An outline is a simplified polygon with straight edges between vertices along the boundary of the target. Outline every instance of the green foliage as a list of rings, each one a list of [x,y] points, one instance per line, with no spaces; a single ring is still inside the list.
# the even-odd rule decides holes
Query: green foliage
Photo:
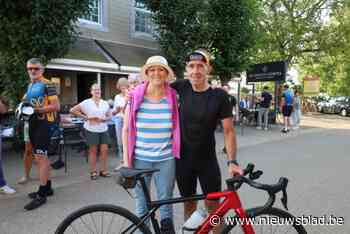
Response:
[[[259,52],[255,58],[257,62],[265,62],[279,60],[287,60],[290,65],[297,63],[300,58],[312,56],[326,49],[331,49],[336,44],[334,42],[335,36],[329,33],[329,28],[325,27],[325,22],[327,15],[332,9],[337,8],[340,1],[336,0],[295,0],[291,1],[279,0],[262,0],[264,13],[259,20],[260,24],[260,31],[262,34],[259,47]]]
[[[257,27],[256,23],[259,11],[259,7],[255,0],[238,0],[234,1],[220,0],[213,0],[209,1],[207,26],[209,34],[210,42],[209,48],[215,58],[214,63],[214,73],[219,75],[221,81],[225,83],[231,79],[233,74],[244,71],[251,62],[250,58],[252,54],[257,39],[259,35],[257,31]]]
[[[243,95],[244,96],[248,95],[250,92],[250,90],[246,87],[242,87],[241,90],[241,92]]]
[[[332,17],[327,27],[328,33],[324,40],[332,41],[333,46],[325,49],[321,52],[303,59],[300,64],[300,66],[303,72],[302,76],[309,75],[318,75],[321,79],[321,92],[324,92],[334,96],[344,95],[345,96],[350,96],[350,2],[344,1],[344,4],[336,8],[332,12]],[[332,40],[330,39],[330,35],[334,35]]]
[[[25,66],[26,61],[32,57],[40,57],[46,62],[53,58],[57,58],[62,57],[66,54],[77,35],[75,22],[81,17],[89,13],[89,0],[39,0],[17,1],[0,0],[0,30],[1,34],[0,41],[0,85],[2,94],[18,100],[23,93],[28,79],[26,75]]]
[[[255,30],[255,24],[258,10],[258,6],[255,0],[213,0],[209,1],[205,0],[145,0],[146,5],[154,12],[154,20],[158,27],[158,40],[162,49],[170,64],[175,71],[177,77],[182,77],[184,70],[184,59],[187,54],[195,49],[204,48],[212,52],[214,56],[214,75],[218,75],[224,84],[235,74],[244,70],[249,62],[251,50],[249,49],[254,48],[256,35]]]

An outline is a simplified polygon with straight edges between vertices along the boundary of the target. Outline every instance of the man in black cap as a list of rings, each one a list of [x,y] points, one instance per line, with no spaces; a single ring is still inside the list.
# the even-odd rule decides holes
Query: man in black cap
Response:
[[[227,162],[229,174],[232,176],[235,174],[242,174],[242,170],[238,165],[236,158],[236,136],[233,124],[232,106],[230,103],[228,95],[223,89],[210,87],[208,80],[208,76],[211,72],[210,57],[206,51],[198,50],[188,55],[186,62],[186,70],[188,79],[174,81],[171,85],[178,93],[179,97],[179,106],[181,130],[181,159],[176,160],[176,174],[178,187],[182,196],[187,197],[194,195],[196,193],[197,179],[199,180],[203,193],[206,194],[213,192],[221,191],[221,175],[215,148],[215,130],[218,120],[222,120],[225,142],[225,146],[227,150]],[[189,201],[184,203],[184,216],[186,220],[196,210],[197,204],[195,201]],[[208,211],[211,211],[219,205],[219,201],[212,201],[206,200],[205,203]]]

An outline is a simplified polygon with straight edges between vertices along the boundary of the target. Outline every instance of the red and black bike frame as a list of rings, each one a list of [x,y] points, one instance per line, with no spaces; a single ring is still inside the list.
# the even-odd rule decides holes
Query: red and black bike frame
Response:
[[[238,217],[242,220],[248,219],[248,217],[242,205],[238,195],[236,191],[227,191],[210,193],[206,195],[197,195],[189,197],[182,197],[165,200],[156,201],[152,201],[143,177],[140,180],[142,188],[144,192],[147,205],[149,211],[145,215],[141,217],[141,223],[132,229],[136,229],[143,223],[148,219],[151,218],[151,220],[155,233],[160,233],[159,225],[155,217],[155,213],[159,208],[160,206],[169,204],[182,203],[188,201],[195,201],[207,199],[208,200],[218,200],[221,198],[225,199],[220,203],[220,206],[206,218],[202,225],[194,232],[197,234],[206,234],[216,226],[211,223],[212,217],[220,217],[220,220],[222,220],[227,212],[232,209],[234,210]],[[241,226],[245,234],[255,234],[254,230],[252,226],[249,222],[242,222]]]

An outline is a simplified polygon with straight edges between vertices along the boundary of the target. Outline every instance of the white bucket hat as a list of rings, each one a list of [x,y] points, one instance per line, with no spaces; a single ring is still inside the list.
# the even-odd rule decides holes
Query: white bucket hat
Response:
[[[152,56],[147,59],[146,64],[142,67],[141,72],[141,76],[143,79],[147,79],[147,75],[146,73],[147,69],[151,67],[152,66],[160,66],[164,68],[168,71],[168,80],[172,80],[174,77],[174,73],[172,69],[169,66],[167,61],[164,57],[160,56]]]

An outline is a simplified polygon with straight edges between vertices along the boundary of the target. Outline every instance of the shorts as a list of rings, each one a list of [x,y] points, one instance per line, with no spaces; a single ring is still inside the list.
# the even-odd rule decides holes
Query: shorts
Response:
[[[108,130],[104,132],[99,133],[97,132],[93,132],[86,130],[85,129],[87,145],[91,146],[92,145],[98,145],[105,144],[109,144],[109,137]]]
[[[32,144],[33,154],[37,156],[47,156],[48,154],[48,150],[50,142],[50,138],[49,129],[50,125],[49,124],[46,120],[39,120],[34,117],[29,121],[29,135],[30,143]]]
[[[190,160],[183,158],[176,160],[176,177],[177,183],[181,196],[186,197],[192,196],[196,194],[197,184],[197,179],[198,179],[202,190],[205,195],[212,192],[217,192],[221,191],[221,174],[219,166],[216,157],[213,157],[213,159],[204,160],[199,162],[199,160]],[[198,161],[197,163],[194,161]]]
[[[291,105],[286,105],[282,107],[282,112],[284,117],[290,117],[293,110],[293,106]]]

